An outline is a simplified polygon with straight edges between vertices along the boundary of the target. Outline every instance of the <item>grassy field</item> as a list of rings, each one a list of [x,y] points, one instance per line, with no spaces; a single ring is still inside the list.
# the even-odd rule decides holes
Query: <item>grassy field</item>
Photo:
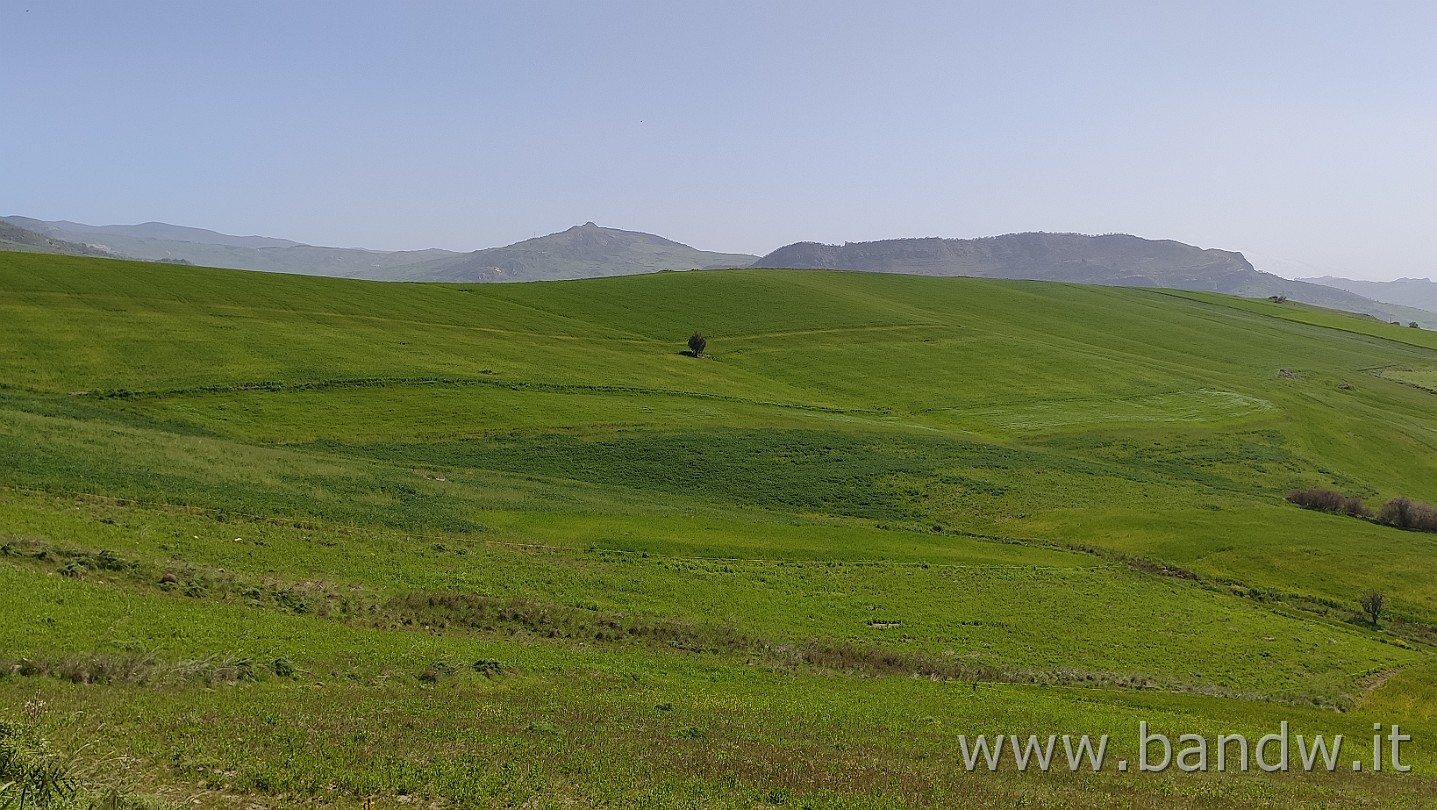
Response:
[[[1287,490],[1324,485],[1378,503],[1396,495],[1437,502],[1437,343],[1431,333],[1294,305],[1170,291],[812,271],[693,272],[527,285],[388,284],[10,253],[0,256],[0,722],[39,760],[65,762],[77,781],[73,804],[245,807],[435,807],[1414,806],[1437,803],[1437,585],[1437,537],[1294,507]],[[1121,773],[1112,762],[1138,758],[1138,722],[1171,735],[1190,734],[1344,734],[1356,749],[1335,772]],[[982,734],[1111,734],[1110,761],[1101,771],[966,771],[958,737]],[[1373,723],[1402,725],[1407,773],[1350,768],[1370,756]],[[1359,593],[1385,592],[1389,609],[1375,629],[1358,612]],[[695,328],[710,337],[704,359],[681,352]]]

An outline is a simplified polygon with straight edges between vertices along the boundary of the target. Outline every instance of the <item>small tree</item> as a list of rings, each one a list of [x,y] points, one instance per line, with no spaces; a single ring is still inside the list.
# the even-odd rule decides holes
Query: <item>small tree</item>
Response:
[[[1379,619],[1385,607],[1385,593],[1375,590],[1369,590],[1361,595],[1358,600],[1363,612],[1367,614],[1374,628],[1378,626]]]
[[[697,358],[702,356],[706,347],[706,339],[699,331],[695,331],[688,339],[688,346],[693,356]]]

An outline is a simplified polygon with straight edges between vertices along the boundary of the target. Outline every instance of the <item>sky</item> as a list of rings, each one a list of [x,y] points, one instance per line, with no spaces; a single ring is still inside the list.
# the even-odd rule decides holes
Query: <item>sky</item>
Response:
[[[1290,276],[1329,273],[1370,279],[1437,276],[1437,2],[1419,2],[864,2],[776,0],[757,2],[359,2],[83,2],[0,0],[0,213],[107,225],[157,221],[341,247],[475,250],[555,232],[583,222],[659,234],[703,249],[761,254],[799,240],[835,243],[918,236],[965,238],[1024,231],[1122,232],[1244,252],[1259,267]]]

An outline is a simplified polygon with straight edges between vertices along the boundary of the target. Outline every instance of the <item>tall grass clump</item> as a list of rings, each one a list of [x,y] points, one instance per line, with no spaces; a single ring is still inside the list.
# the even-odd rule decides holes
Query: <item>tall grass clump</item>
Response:
[[[65,764],[47,750],[43,741],[19,727],[0,720],[0,810],[15,808],[38,808],[53,807],[76,797],[77,787]]]

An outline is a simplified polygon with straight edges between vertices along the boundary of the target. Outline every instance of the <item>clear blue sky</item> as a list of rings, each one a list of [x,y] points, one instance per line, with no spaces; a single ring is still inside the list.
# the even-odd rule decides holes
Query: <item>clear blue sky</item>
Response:
[[[839,242],[910,236],[968,237],[1027,230],[1131,233],[1241,251],[1279,273],[1334,271],[1358,277],[1437,276],[1437,2],[1364,2],[724,2],[61,2],[0,0],[0,213],[105,224],[153,220],[348,247],[474,249],[512,242],[585,222],[653,232],[706,249],[762,253],[796,240]]]

